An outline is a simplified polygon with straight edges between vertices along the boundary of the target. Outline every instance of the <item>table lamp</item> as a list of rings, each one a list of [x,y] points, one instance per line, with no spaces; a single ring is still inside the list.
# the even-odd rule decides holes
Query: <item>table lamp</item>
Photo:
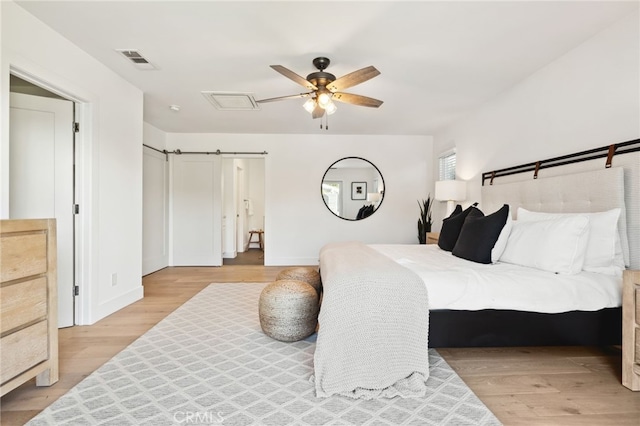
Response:
[[[450,216],[454,209],[456,201],[461,201],[466,199],[466,182],[458,180],[445,180],[435,182],[435,199],[441,201],[447,201],[447,212],[445,217]]]
[[[367,201],[375,205],[379,202],[381,198],[381,194],[379,193],[367,193]]]

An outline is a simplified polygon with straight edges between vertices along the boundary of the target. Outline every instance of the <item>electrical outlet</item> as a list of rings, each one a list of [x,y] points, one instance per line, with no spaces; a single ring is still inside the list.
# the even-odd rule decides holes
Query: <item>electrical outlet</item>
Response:
[[[116,286],[117,284],[117,273],[112,273],[111,276],[111,284],[112,286]]]

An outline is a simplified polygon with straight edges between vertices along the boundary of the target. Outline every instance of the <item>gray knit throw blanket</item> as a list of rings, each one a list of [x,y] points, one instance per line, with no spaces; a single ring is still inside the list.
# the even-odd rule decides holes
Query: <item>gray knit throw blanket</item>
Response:
[[[320,250],[320,269],[324,293],[319,318],[319,328],[314,359],[314,378],[317,397],[336,395],[365,399],[401,397],[420,397],[425,395],[429,369],[427,348],[428,344],[428,297],[425,285],[416,274],[364,244],[358,242],[330,243]]]

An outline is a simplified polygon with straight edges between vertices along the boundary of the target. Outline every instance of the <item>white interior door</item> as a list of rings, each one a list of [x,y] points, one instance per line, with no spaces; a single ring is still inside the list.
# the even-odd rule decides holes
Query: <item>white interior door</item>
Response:
[[[222,224],[221,193],[222,195],[220,164],[219,160],[215,157],[196,155],[181,155],[173,157],[173,265],[178,266],[222,266],[221,238]]]
[[[169,252],[168,239],[168,204],[168,190],[169,184],[168,179],[169,173],[166,155],[144,147],[143,154],[143,235],[143,250],[142,271],[143,275],[156,271],[168,265]]]
[[[13,93],[10,95],[10,150],[9,217],[15,219],[56,218],[57,231],[57,270],[59,327],[74,326],[74,234],[73,193],[74,189],[73,174],[74,153],[73,144],[73,102],[64,100]]]

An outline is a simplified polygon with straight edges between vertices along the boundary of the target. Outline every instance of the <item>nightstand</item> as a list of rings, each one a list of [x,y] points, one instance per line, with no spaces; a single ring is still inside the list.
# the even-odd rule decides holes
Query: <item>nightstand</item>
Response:
[[[440,233],[438,232],[428,232],[426,235],[426,244],[437,244],[438,242],[439,237]]]
[[[622,337],[622,384],[628,388],[635,391],[640,391],[640,271],[624,270],[622,310],[623,312]]]

